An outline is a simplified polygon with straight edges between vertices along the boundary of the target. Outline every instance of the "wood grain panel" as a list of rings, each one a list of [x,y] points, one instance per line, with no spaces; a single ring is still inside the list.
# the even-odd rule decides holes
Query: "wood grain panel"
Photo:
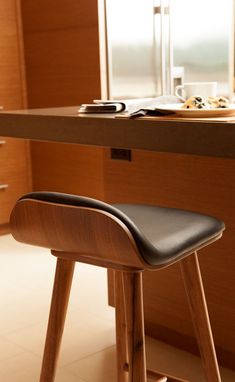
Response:
[[[234,242],[235,222],[235,160],[193,156],[133,151],[133,162],[114,161],[110,160],[110,152],[106,150],[104,175],[106,200],[110,202],[131,202],[153,204],[192,210],[217,216],[225,221],[227,228],[222,239],[205,249],[199,252],[199,257],[215,342],[220,351],[220,361],[232,367],[235,354],[235,299],[233,286],[235,274]],[[178,264],[157,273],[149,272],[144,272],[145,313],[147,330],[163,339],[181,345],[192,348],[194,343],[190,339],[194,335]]]
[[[92,208],[55,203],[27,198],[19,200],[12,211],[10,223],[13,237],[20,242],[47,248],[52,249],[52,254],[61,258],[78,261],[82,259],[89,264],[91,262],[102,267],[104,263],[106,267],[125,269],[132,272],[140,269],[144,269],[147,265],[140,255],[135,242],[128,228],[117,218],[108,212],[101,210]]]
[[[24,100],[22,96],[22,82],[21,61],[21,56],[18,35],[18,17],[16,5],[17,5],[17,1],[13,0],[5,0],[0,2],[0,21],[1,25],[0,38],[0,51],[1,55],[0,66],[0,104],[6,109],[23,108]]]
[[[44,0],[22,0],[22,7],[27,84],[28,88],[28,99],[29,107],[47,107],[69,105],[77,105],[83,102],[89,102],[93,99],[101,97],[98,33],[98,12],[96,0],[85,1],[65,0],[60,0],[55,3]],[[91,196],[103,199],[103,169],[102,165],[103,153],[102,149],[96,148],[62,145],[51,143],[39,143],[33,142],[31,146],[33,177],[33,186],[35,190],[52,190]]]
[[[58,30],[46,31],[43,33],[36,33],[26,37],[25,43],[26,47],[26,58],[29,64],[27,68],[27,74],[29,105],[31,107],[38,107],[76,105],[87,102],[100,97],[100,90],[99,77],[96,72],[99,68],[98,51],[96,48],[99,42],[93,40],[97,30],[93,27],[82,28],[83,33],[78,29]],[[94,56],[94,50],[96,50],[96,56]]]
[[[51,143],[33,143],[32,145],[33,179],[33,186],[34,190],[46,190],[78,194],[103,199],[103,172],[101,166],[103,155],[103,150],[85,146]]]
[[[26,97],[24,77],[24,67],[22,47],[22,39],[20,25],[21,20],[20,16],[19,0],[5,0],[0,2],[0,21],[1,25],[0,36],[0,52],[1,56],[0,65],[0,104],[6,109],[20,109],[26,106]],[[30,190],[31,186],[30,171],[30,163],[28,142],[12,139],[2,139],[7,142],[0,145],[0,184],[8,184],[8,188],[0,191],[0,224],[4,224],[0,232],[5,234],[10,212],[15,202],[22,194]]]
[[[9,186],[3,190],[0,189],[0,225],[9,222],[10,213],[14,205],[19,198],[21,196],[29,191],[27,184],[28,176],[27,172],[20,171],[18,174],[10,174],[5,177],[1,175],[0,178],[0,184],[6,184]]]
[[[4,138],[0,140],[7,142],[2,145],[0,143],[0,166],[1,170],[0,172],[0,176],[9,176],[13,173],[18,173],[22,171],[28,172],[27,171],[28,159],[27,154],[28,156],[28,152],[27,141],[23,140],[8,138]]]
[[[4,225],[0,225],[0,235],[4,235],[9,233],[10,231],[10,229],[9,224],[2,224]]]
[[[39,31],[65,29],[77,28],[78,26],[87,27],[87,25],[98,25],[97,12],[97,0],[88,0],[90,1],[82,0],[58,0],[53,3],[46,0],[34,0],[33,2],[30,0],[21,0],[22,11],[24,15],[24,19],[26,22],[24,28],[27,33],[34,33]]]
[[[23,0],[22,7],[25,48],[29,105],[31,107],[57,106],[78,104],[82,102],[87,102],[95,98],[100,96],[99,53],[98,32],[98,17],[97,0],[92,0],[88,1],[84,0],[79,1],[73,0],[61,0],[55,3],[49,3],[44,0],[33,1],[35,2]]]
[[[31,186],[29,171],[28,145],[26,141],[14,139],[9,138],[4,145],[0,145],[0,184],[8,185],[9,186],[5,189],[0,190],[0,224],[6,224],[9,220],[10,213],[15,203],[19,197],[26,193],[30,190]]]

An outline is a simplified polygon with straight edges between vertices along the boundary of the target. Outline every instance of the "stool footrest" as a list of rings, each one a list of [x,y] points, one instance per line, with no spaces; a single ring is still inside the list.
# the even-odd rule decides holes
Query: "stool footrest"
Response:
[[[147,377],[153,380],[155,381],[153,382],[189,382],[189,380],[184,379],[172,376],[173,375],[166,374],[152,369],[148,369],[148,367],[146,371],[147,373]],[[124,370],[128,372],[129,370],[129,365],[127,364],[124,365]]]
[[[188,382],[190,381],[181,378],[175,377],[171,375],[164,373],[164,374],[160,372],[150,369],[147,369],[147,377],[149,378],[156,379],[155,380],[155,382]],[[160,378],[166,378],[165,380]],[[159,378],[157,379],[154,378]]]

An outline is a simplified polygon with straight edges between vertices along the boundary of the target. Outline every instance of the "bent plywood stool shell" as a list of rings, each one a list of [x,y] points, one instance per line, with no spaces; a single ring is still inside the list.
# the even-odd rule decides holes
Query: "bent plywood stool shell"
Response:
[[[183,379],[163,374],[157,371],[146,370],[143,306],[142,273],[145,269],[158,270],[179,261],[198,342],[207,382],[221,382],[206,303],[196,251],[221,237],[225,225],[216,218],[188,211],[154,206],[124,204],[114,206],[89,198],[50,192],[25,194],[16,204],[11,215],[11,228],[14,238],[21,242],[50,249],[53,255],[57,257],[57,265],[40,382],[54,382],[55,373],[66,313],[75,262],[83,262],[109,268],[115,270],[115,293],[117,356],[117,382],[147,382],[147,375],[157,381],[183,381]]]

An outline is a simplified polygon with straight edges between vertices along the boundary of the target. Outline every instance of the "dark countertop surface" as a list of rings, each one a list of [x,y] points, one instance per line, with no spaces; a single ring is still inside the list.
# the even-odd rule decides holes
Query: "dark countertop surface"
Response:
[[[183,118],[176,116],[144,117],[136,119],[131,119],[124,117],[119,114],[77,114],[78,105],[69,107],[63,107],[43,109],[32,109],[16,111],[0,111],[0,136],[20,138],[44,141],[50,141],[119,148],[136,149],[140,149],[153,151],[178,153],[231,158],[235,158],[235,116],[219,118]]]

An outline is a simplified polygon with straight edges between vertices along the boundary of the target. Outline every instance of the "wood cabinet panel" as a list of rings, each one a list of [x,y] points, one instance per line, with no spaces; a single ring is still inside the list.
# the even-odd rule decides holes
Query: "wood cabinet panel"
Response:
[[[97,32],[97,28],[82,28],[82,34],[80,28],[55,31],[53,30],[42,33],[36,33],[25,37],[26,57],[28,64],[27,74],[29,107],[41,107],[69,105],[78,105],[83,102],[88,102],[95,98],[100,98],[100,89],[99,76],[97,76],[97,71],[99,67],[98,52],[97,47],[99,42],[93,40]],[[94,56],[94,49],[96,53]]]
[[[100,199],[104,199],[104,194],[103,187],[104,187],[102,166],[103,154],[103,150],[99,148],[90,147],[75,145],[67,145],[65,144],[36,142],[32,144],[33,181],[33,186],[34,190],[47,190],[61,192],[84,195],[90,197],[94,197]]]
[[[57,0],[56,3],[48,2],[48,0],[21,0],[22,10],[24,17],[24,30],[28,33],[33,33],[48,30],[68,29],[80,27],[85,27],[94,25],[98,26],[97,0]]]
[[[20,27],[21,23],[20,16],[19,0],[4,0],[0,2],[0,21],[1,25],[0,34],[0,52],[1,56],[0,65],[0,104],[6,109],[20,109],[26,106],[26,97],[24,77],[24,68],[21,31]],[[8,185],[7,189],[0,189],[0,225],[5,225],[0,227],[0,232],[5,234],[10,212],[15,202],[22,194],[27,192],[31,189],[29,149],[28,142],[12,139],[0,138],[0,185]]]
[[[25,53],[28,100],[29,107],[46,107],[70,105],[77,105],[83,102],[89,102],[93,99],[101,97],[98,27],[98,9],[97,0],[60,0],[55,3],[44,0],[22,0],[22,13]],[[87,195],[103,199],[103,152],[101,148],[70,146],[53,143],[41,143],[33,142],[31,146],[33,181],[34,190],[50,190]]]
[[[44,0],[38,0],[33,2],[29,0],[23,0],[22,5],[23,25],[25,49],[25,53],[29,107],[42,107],[53,106],[74,105],[84,102],[88,102],[95,98],[100,97],[100,83],[98,25],[98,19],[97,0],[92,0],[88,1],[84,0],[79,1],[73,0],[61,0],[56,3],[49,3]]]
[[[7,138],[4,137],[0,137],[0,165],[1,169],[0,172],[0,176],[14,172],[17,172],[28,167],[28,142],[24,140]]]
[[[29,174],[30,170],[29,163],[29,157],[28,142],[21,140],[7,138],[7,139],[0,137],[0,224],[7,224],[9,220],[10,213],[17,199],[21,196],[29,191],[31,187],[31,180]],[[6,142],[1,145],[1,141]]]
[[[29,191],[28,182],[28,172],[21,170],[10,174],[0,175],[0,224],[6,224],[9,220],[10,214],[13,207],[15,203],[19,198],[19,197],[23,195]],[[7,188],[1,190],[1,185],[7,185]]]
[[[11,109],[22,108],[24,105],[25,99],[23,79],[23,68],[21,46],[19,25],[20,19],[20,15],[18,12],[18,0],[5,0],[0,2],[0,20],[1,24],[0,37],[0,51],[1,55],[0,66],[0,104],[6,109]]]
[[[111,160],[109,150],[106,150],[104,174],[105,184],[105,199],[110,202],[131,202],[153,204],[192,210],[216,216],[225,221],[227,228],[222,239],[199,252],[199,258],[215,340],[219,353],[220,361],[233,368],[235,353],[235,311],[234,280],[235,272],[234,243],[235,221],[235,160],[193,156],[137,151],[132,152],[132,162],[118,161]],[[187,306],[185,294],[178,265],[156,272],[146,272],[144,276],[145,309],[146,325],[147,331],[162,339],[191,349],[195,348],[195,343],[191,340],[194,334]]]

